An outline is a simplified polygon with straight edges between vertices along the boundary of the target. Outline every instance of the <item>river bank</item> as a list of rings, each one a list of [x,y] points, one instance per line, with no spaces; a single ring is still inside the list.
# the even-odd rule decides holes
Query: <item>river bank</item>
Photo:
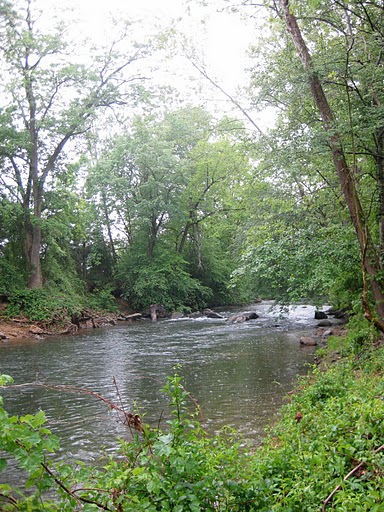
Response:
[[[85,329],[93,329],[110,325],[116,325],[120,320],[125,322],[134,321],[139,315],[124,310],[117,313],[109,313],[103,314],[90,312],[77,319],[76,323],[68,322],[60,322],[52,324],[48,324],[43,322],[34,322],[25,317],[15,318],[7,320],[0,318],[0,342],[4,343],[14,341],[18,341],[23,339],[32,341],[44,337],[64,335],[73,335]]]
[[[51,327],[47,327],[37,322],[33,322],[25,318],[24,319],[0,320],[0,342],[4,343],[23,340],[31,340],[31,341],[45,337],[70,334],[75,334],[79,329],[75,324],[69,324],[65,326],[59,325]],[[103,325],[115,325],[116,320],[114,315],[105,320],[98,325],[90,323],[80,329],[91,329]]]
[[[235,324],[251,321],[250,324],[255,325],[253,321],[263,324],[268,317],[269,319],[268,327],[279,327],[282,318],[289,316],[293,313],[297,321],[301,318],[303,326],[312,328],[311,338],[304,339],[301,344],[316,345],[322,342],[327,335],[344,335],[344,325],[347,320],[346,313],[329,310],[325,311],[317,311],[313,306],[303,305],[293,305],[288,308],[282,309],[272,301],[263,301],[259,300],[253,304],[248,305],[248,310],[243,310],[240,305],[224,308],[216,308],[217,310],[206,309],[187,315],[180,313],[168,313],[162,310],[160,314],[153,315],[151,310],[141,313],[135,312],[125,303],[115,312],[102,312],[87,310],[80,315],[75,315],[71,319],[65,318],[54,321],[32,321],[24,315],[9,319],[0,317],[0,343],[5,343],[22,340],[39,340],[46,337],[78,334],[84,331],[110,326],[115,326],[119,323],[133,323],[144,320],[151,321],[159,319],[176,320],[185,320],[189,318],[194,320],[215,319],[222,320]],[[312,317],[308,316],[308,309],[311,309]],[[153,310],[158,313],[160,308]]]

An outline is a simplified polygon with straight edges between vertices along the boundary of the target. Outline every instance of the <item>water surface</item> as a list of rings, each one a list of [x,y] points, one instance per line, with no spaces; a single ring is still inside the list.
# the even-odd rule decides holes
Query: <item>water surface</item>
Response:
[[[53,390],[33,385],[37,374],[40,382],[49,384],[75,386],[91,390],[124,407],[126,411],[139,410],[145,421],[155,427],[159,422],[164,427],[169,414],[167,397],[160,391],[168,376],[174,373],[177,366],[185,387],[199,403],[207,430],[214,433],[227,424],[241,431],[245,437],[258,441],[286,395],[293,388],[296,375],[307,372],[309,363],[313,362],[313,349],[299,345],[300,336],[312,331],[315,324],[313,307],[298,306],[281,319],[279,311],[269,312],[270,303],[254,304],[246,309],[259,312],[261,318],[241,324],[230,324],[222,320],[205,319],[150,322],[142,321],[89,331],[70,337],[55,337],[32,341],[12,342],[0,345],[0,371],[13,376],[16,384],[32,383],[29,385],[2,390],[6,409],[12,414],[36,413],[41,408],[47,413],[50,428],[61,437],[62,451],[87,460],[96,460],[103,446],[108,452],[116,449],[116,437],[129,437],[130,434],[119,415],[93,396]],[[222,313],[227,317],[234,312],[229,310]]]

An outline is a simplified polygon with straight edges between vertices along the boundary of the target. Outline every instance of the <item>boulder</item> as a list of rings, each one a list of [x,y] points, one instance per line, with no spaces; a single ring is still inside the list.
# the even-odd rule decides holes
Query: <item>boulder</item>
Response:
[[[233,315],[228,318],[227,321],[231,323],[242,323],[246,321],[247,319],[245,315],[241,314],[236,314],[238,315]]]
[[[319,344],[315,338],[303,336],[303,337],[300,338],[300,344],[306,346],[315,346]]]
[[[189,317],[189,318],[193,319],[198,318],[200,318],[204,315],[199,311],[195,311],[197,312],[193,312],[188,315]]]
[[[326,313],[322,311],[317,310],[316,309],[314,318],[318,320],[328,319],[326,318],[328,318]]]
[[[0,338],[1,340],[5,340],[9,339],[4,333],[0,331]]]
[[[229,317],[228,317],[227,321],[231,323],[242,323],[246,321],[259,318],[259,316],[254,312],[244,312],[242,313],[233,315]]]
[[[95,323],[97,327],[109,325],[116,325],[117,323],[115,319],[110,317],[104,316],[97,316],[93,318],[92,319],[94,323]]]
[[[50,334],[50,333],[39,327],[35,325],[31,325],[29,329],[29,332],[33,334],[39,335]]]
[[[259,318],[259,315],[255,312],[248,312],[250,313],[245,313],[245,314],[247,318],[247,320],[251,320]]]
[[[180,319],[185,317],[185,315],[183,313],[179,312],[173,312],[171,315],[171,319],[175,320]]]
[[[91,318],[86,318],[88,319],[83,318],[77,322],[77,325],[79,329],[91,329],[96,327],[93,319]]]

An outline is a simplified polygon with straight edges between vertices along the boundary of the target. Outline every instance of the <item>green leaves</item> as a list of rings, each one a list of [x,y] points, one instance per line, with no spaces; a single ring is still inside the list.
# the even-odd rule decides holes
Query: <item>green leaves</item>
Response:
[[[0,374],[0,386],[5,386],[9,384],[13,384],[14,381],[12,377],[8,375],[4,374]]]

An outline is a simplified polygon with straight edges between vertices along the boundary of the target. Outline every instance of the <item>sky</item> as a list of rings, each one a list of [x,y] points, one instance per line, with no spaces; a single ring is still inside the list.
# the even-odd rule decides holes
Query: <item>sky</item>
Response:
[[[37,0],[39,4],[45,6],[47,23],[51,22],[48,13],[51,9],[65,17],[65,10],[74,10],[69,16],[80,21],[80,31],[77,24],[74,33],[79,39],[89,35],[98,45],[112,35],[116,25],[110,23],[111,16],[117,20],[137,18],[141,20],[142,26],[137,33],[139,41],[145,32],[157,34],[161,28],[169,27],[171,23],[189,38],[191,44],[196,50],[200,63],[203,61],[208,74],[225,92],[233,97],[241,98],[240,102],[244,108],[245,95],[239,92],[239,88],[248,86],[249,76],[245,69],[251,65],[246,51],[256,36],[255,23],[242,18],[238,15],[216,8],[228,4],[222,0],[128,0]],[[173,59],[160,62],[156,71],[152,74],[153,80],[162,85],[171,85],[179,91],[179,102],[204,105],[209,110],[220,115],[229,115],[241,118],[248,124],[245,118],[223,94],[209,84],[184,57],[174,55]],[[262,129],[270,127],[273,123],[273,114],[254,114],[254,120]]]
[[[245,21],[241,21],[238,16],[224,12],[217,12],[213,6],[201,7],[198,1],[190,1],[188,5],[184,0],[110,0],[104,1],[96,0],[67,0],[65,6],[72,5],[77,10],[84,23],[84,30],[88,31],[96,38],[104,32],[106,25],[106,21],[110,15],[117,17],[125,15],[132,16],[142,19],[147,26],[152,28],[155,24],[165,27],[173,20],[178,19],[177,27],[188,35],[197,47],[202,46],[204,50],[207,67],[223,84],[227,88],[233,93],[237,86],[245,83],[246,77],[244,71],[246,64],[246,49],[252,41],[251,27],[246,25]],[[62,0],[44,0],[56,7],[62,5]]]

